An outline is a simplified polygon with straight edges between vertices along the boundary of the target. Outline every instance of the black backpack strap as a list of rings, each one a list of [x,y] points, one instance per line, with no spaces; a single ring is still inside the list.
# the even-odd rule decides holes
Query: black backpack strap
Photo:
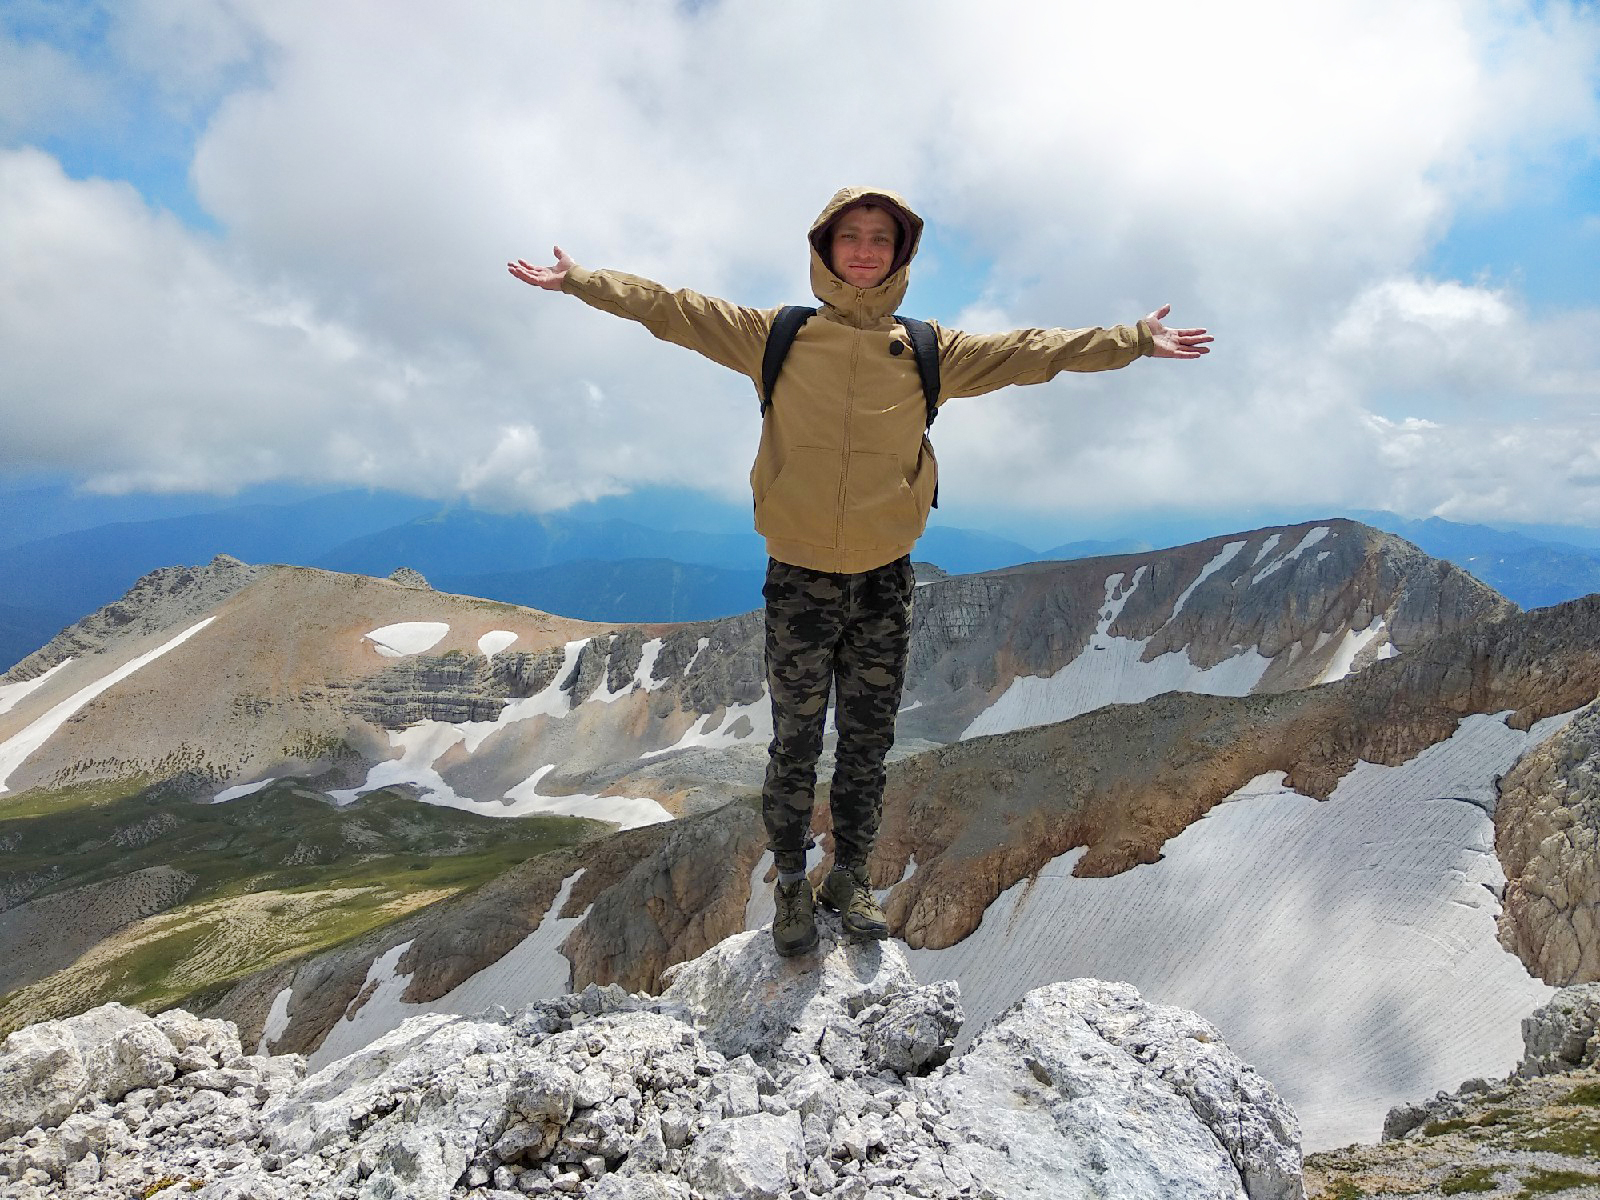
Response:
[[[800,329],[818,310],[814,307],[791,305],[780,309],[768,334],[762,361],[761,413],[763,417],[770,406],[776,383],[786,357]]]
[[[926,407],[925,427],[930,429],[938,414],[941,382],[941,375],[936,336],[931,325],[921,320],[896,314],[895,318],[904,328],[911,345],[921,381]],[[938,507],[938,489],[936,484],[932,504],[933,509]]]
[[[921,380],[926,406],[926,427],[931,427],[938,413],[941,378],[937,342],[933,328],[929,323],[897,314],[894,319],[904,327],[912,348]]]

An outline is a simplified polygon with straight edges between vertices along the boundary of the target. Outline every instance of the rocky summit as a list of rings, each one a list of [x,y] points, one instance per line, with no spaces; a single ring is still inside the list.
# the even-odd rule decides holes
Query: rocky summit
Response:
[[[672,971],[660,996],[631,995],[612,985],[469,1018],[429,1013],[308,1077],[301,1056],[244,1055],[235,1027],[175,1009],[152,1017],[115,1004],[13,1032],[0,1051],[0,1197],[196,1197],[203,1200],[585,1196],[601,1200],[692,1198],[1102,1197],[1285,1200],[1304,1196],[1298,1123],[1270,1083],[1228,1049],[1213,1026],[1188,1011],[1145,1002],[1130,986],[1083,979],[1033,990],[952,1055],[964,1019],[954,982],[918,985],[896,943],[849,944],[826,916],[819,951],[798,961],[778,959],[763,933],[738,934]]]

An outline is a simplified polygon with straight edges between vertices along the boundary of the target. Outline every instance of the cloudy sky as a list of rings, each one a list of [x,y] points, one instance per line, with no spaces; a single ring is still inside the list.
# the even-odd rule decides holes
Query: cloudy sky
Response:
[[[103,490],[217,491],[268,481],[384,485],[501,508],[547,509],[653,482],[741,498],[758,431],[751,384],[571,299],[519,285],[503,269],[511,256],[545,261],[557,240],[577,259],[764,306],[808,299],[804,228],[838,185],[867,182],[902,191],[930,222],[906,310],[973,330],[1128,322],[1169,301],[1177,323],[1210,326],[1217,349],[1202,362],[1152,362],[948,405],[936,431],[947,495],[986,513],[1102,522],[1132,512],[1360,506],[1457,519],[1600,523],[1600,5],[1559,0],[1333,0],[1315,5],[1266,0],[917,4],[486,0],[0,0],[0,474],[65,476]]]

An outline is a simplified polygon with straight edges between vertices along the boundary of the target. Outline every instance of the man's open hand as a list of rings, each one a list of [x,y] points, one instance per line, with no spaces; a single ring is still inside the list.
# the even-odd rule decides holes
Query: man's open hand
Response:
[[[1144,320],[1151,333],[1155,344],[1153,356],[1163,358],[1194,359],[1210,352],[1207,344],[1214,340],[1204,328],[1176,329],[1169,328],[1163,324],[1161,319],[1168,316],[1171,305],[1163,305]]]
[[[533,286],[548,290],[560,291],[568,270],[576,264],[558,245],[552,248],[556,261],[549,267],[535,266],[523,260],[518,260],[508,263],[508,270],[512,276]]]

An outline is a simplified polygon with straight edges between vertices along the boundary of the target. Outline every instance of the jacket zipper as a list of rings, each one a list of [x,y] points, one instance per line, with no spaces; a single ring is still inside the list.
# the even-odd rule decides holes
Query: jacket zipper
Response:
[[[844,429],[839,496],[836,511],[835,552],[842,564],[845,549],[842,545],[843,530],[848,495],[847,484],[851,447],[851,424],[855,379],[861,345],[862,330],[852,325],[853,333],[852,349],[844,399]]]

